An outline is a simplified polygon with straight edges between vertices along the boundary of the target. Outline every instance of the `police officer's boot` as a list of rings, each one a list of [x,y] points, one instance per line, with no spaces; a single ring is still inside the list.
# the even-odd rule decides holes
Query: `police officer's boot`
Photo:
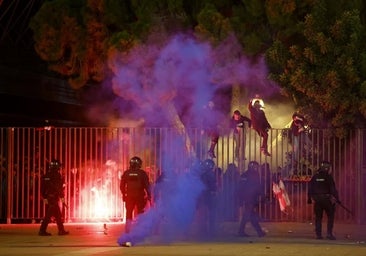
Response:
[[[249,236],[245,231],[245,229],[247,221],[242,217],[242,219],[240,221],[239,225],[238,236],[243,237],[249,237]]]
[[[58,229],[58,235],[62,236],[70,234],[69,233],[69,232],[65,230],[63,223],[60,218],[56,220]]]
[[[327,230],[327,234],[326,238],[329,240],[336,240],[336,238],[333,234],[332,229],[328,228]]]
[[[48,224],[45,220],[42,220],[42,221],[38,235],[41,236],[51,236],[51,233],[46,232],[46,231]]]
[[[327,239],[332,240],[336,240],[336,237],[331,233],[327,235]]]
[[[51,236],[51,233],[45,232],[47,231],[40,230],[38,234],[40,236]]]
[[[262,237],[266,235],[266,234],[263,230],[259,224],[257,220],[253,221],[251,221],[252,226],[253,226],[257,233],[258,237]]]
[[[316,234],[316,239],[323,239],[322,234],[322,230],[320,225],[322,225],[317,223],[316,224],[315,230]]]
[[[69,235],[69,231],[62,230],[58,232],[59,237],[60,236]]]

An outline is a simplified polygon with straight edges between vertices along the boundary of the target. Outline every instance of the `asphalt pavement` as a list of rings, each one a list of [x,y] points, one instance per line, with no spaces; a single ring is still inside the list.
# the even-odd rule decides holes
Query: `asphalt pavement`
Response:
[[[366,225],[344,224],[335,224],[334,232],[337,240],[333,241],[325,239],[317,241],[314,237],[314,227],[312,223],[277,222],[267,222],[261,223],[267,235],[260,238],[256,236],[254,231],[249,227],[247,231],[251,237],[237,237],[238,222],[225,222],[220,225],[218,235],[211,239],[197,239],[188,236],[168,244],[157,242],[156,236],[147,237],[142,243],[128,247],[122,247],[117,244],[117,239],[123,234],[124,228],[123,223],[105,223],[101,222],[92,224],[78,223],[65,223],[66,230],[70,231],[70,235],[58,237],[56,224],[50,224],[47,231],[53,234],[47,237],[38,236],[39,224],[0,224],[0,255],[123,255],[142,255],[146,256],[185,255],[197,256],[216,255],[228,255],[232,256],[247,255],[253,256],[262,255],[278,256],[295,255],[310,255],[314,256],[321,255],[339,255],[366,256]]]

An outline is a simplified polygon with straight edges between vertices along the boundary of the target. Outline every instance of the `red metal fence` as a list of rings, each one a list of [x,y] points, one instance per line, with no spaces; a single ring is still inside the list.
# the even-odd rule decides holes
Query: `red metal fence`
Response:
[[[167,164],[177,171],[184,171],[194,158],[203,160],[208,157],[207,152],[210,142],[209,137],[200,129],[177,130],[168,128],[109,128],[103,127],[83,128],[60,128],[50,127],[38,128],[18,127],[16,128],[0,128],[0,165],[1,169],[0,214],[1,222],[13,223],[38,221],[43,217],[44,209],[39,190],[39,178],[45,171],[48,162],[55,157],[63,163],[62,173],[65,179],[65,189],[68,208],[63,210],[66,222],[120,221],[124,219],[124,208],[119,189],[119,179],[121,174],[128,166],[129,159],[136,154],[143,159],[143,167],[149,174],[152,184],[156,179],[157,175]],[[311,221],[313,217],[312,206],[306,203],[307,181],[316,170],[322,160],[329,160],[333,166],[332,170],[343,204],[353,212],[353,216],[342,209],[337,210],[336,217],[338,221],[360,223],[365,223],[366,219],[365,215],[366,205],[363,198],[366,193],[366,130],[352,130],[348,139],[339,139],[329,136],[329,130],[313,130],[307,134],[307,140],[301,139],[298,147],[288,129],[271,129],[269,139],[269,150],[272,156],[267,157],[260,153],[260,138],[253,130],[247,129],[241,135],[239,157],[234,157],[235,143],[230,132],[223,131],[216,149],[215,161],[218,169],[217,175],[219,180],[218,215],[223,221],[238,220],[240,209],[235,200],[235,185],[240,174],[245,170],[249,161],[256,160],[261,164],[261,178],[265,194],[260,203],[260,214],[265,221]],[[283,180],[290,198],[291,204],[286,213],[280,211],[279,205],[272,191],[272,183]]]

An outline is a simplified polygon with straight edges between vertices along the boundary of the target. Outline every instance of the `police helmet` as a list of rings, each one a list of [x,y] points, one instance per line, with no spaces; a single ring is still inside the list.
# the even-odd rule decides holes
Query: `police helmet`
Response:
[[[207,159],[203,161],[202,165],[203,169],[209,171],[209,170],[213,170],[213,169],[215,165],[214,161],[211,159]]]
[[[248,169],[251,170],[255,170],[259,168],[259,163],[255,161],[250,161],[248,164]]]
[[[131,158],[130,161],[130,168],[134,169],[138,169],[142,167],[142,162],[141,158],[140,158],[136,156],[135,156]]]
[[[331,163],[328,161],[322,161],[320,167],[321,170],[324,171],[329,172],[329,171],[331,167]]]
[[[52,171],[58,171],[60,170],[62,165],[60,161],[56,159],[52,159],[49,164],[49,170]]]

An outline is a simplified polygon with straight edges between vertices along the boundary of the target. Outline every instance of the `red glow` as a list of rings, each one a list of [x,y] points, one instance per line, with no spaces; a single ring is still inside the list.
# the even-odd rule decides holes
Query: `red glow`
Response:
[[[75,214],[81,221],[96,222],[94,221],[115,222],[124,219],[123,205],[119,188],[119,177],[116,163],[109,160],[105,165],[104,168],[96,168],[95,166],[91,166],[82,170],[83,174],[81,179],[78,181],[80,189],[79,195],[75,203]]]

